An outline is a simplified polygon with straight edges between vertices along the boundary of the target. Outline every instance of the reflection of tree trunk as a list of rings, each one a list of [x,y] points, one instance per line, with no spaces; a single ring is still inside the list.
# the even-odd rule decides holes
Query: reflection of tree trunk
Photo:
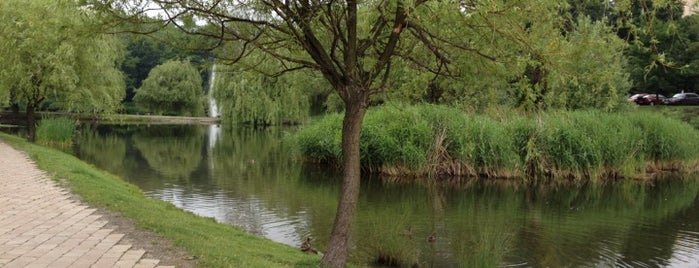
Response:
[[[428,197],[432,206],[432,219],[431,234],[427,237],[427,241],[430,245],[431,250],[430,255],[431,262],[430,267],[451,267],[458,266],[457,263],[453,259],[453,254],[444,250],[450,249],[445,219],[446,198],[442,187],[437,184],[433,177],[428,180]]]
[[[365,93],[356,92],[361,96],[351,96],[347,98],[342,133],[343,180],[337,212],[331,235],[326,252],[321,262],[321,266],[342,267],[346,262],[347,257],[349,253],[349,246],[352,224],[354,220],[359,193],[360,183],[360,152],[359,148],[360,132],[363,120],[366,110],[366,104],[369,96]]]

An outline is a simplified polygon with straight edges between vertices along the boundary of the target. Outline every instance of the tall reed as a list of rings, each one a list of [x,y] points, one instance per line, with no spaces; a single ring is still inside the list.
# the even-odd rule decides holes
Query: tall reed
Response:
[[[67,118],[57,117],[54,118],[51,117],[47,118],[43,118],[39,123],[36,130],[37,142],[44,145],[60,147],[69,147],[72,143],[75,132],[75,120]]]
[[[431,105],[406,106],[402,105],[385,105],[368,111],[361,133],[361,164],[368,171],[392,175],[424,175],[428,173],[443,175],[518,178],[529,180],[549,179],[596,180],[603,178],[641,177],[648,175],[647,171],[655,172],[659,169],[674,169],[699,159],[699,145],[692,141],[699,139],[699,132],[687,124],[651,112],[633,111],[610,113],[595,111],[552,112],[531,116],[512,114],[494,116],[470,115],[453,108]],[[296,136],[304,157],[317,162],[340,163],[341,115],[330,115],[299,131]]]

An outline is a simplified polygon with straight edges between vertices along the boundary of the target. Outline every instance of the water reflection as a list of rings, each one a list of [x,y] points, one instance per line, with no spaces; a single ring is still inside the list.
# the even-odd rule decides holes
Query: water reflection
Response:
[[[441,267],[531,266],[535,267],[586,266],[654,267],[661,266],[699,266],[699,181],[694,178],[668,180],[651,183],[625,182],[603,186],[525,188],[516,184],[506,185],[475,181],[460,186],[408,185],[387,182],[374,178],[367,178],[363,181],[355,232],[353,256],[355,262],[374,262]],[[203,216],[239,226],[249,231],[292,246],[298,246],[305,237],[313,237],[315,247],[322,249],[327,242],[335,213],[340,179],[331,172],[304,167],[297,160],[292,146],[283,140],[289,129],[254,130],[250,129],[224,129],[201,126],[132,126],[93,126],[82,129],[75,152],[80,158],[119,175],[142,188],[148,195],[162,199]]]

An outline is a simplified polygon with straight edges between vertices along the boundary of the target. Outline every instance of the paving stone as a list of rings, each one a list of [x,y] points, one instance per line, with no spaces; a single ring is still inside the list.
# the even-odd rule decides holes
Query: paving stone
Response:
[[[131,249],[131,245],[121,243],[124,235],[115,233],[110,229],[104,227],[109,223],[98,214],[95,209],[71,199],[70,193],[56,184],[25,155],[0,141],[0,205],[0,266],[5,268],[18,267],[127,267],[148,268],[159,267],[168,268],[173,266],[157,266],[160,260],[144,258],[146,252],[141,249]]]

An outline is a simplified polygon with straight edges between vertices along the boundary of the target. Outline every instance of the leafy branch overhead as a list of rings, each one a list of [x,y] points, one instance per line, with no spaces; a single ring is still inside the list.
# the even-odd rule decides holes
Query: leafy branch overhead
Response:
[[[442,36],[425,25],[417,10],[426,9],[421,13],[428,13],[436,7],[443,10],[454,9],[454,5],[435,5],[427,1],[404,2],[392,1],[377,1],[358,4],[352,1],[298,1],[286,2],[270,0],[242,2],[216,1],[155,1],[146,4],[142,2],[112,3],[112,9],[123,10],[135,18],[156,14],[161,17],[160,21],[148,17],[144,20],[153,23],[170,24],[188,33],[218,40],[208,49],[219,49],[217,56],[236,62],[253,50],[258,50],[277,58],[285,69],[308,68],[319,70],[335,86],[344,84],[361,76],[363,81],[380,81],[373,88],[379,89],[386,85],[393,56],[403,56],[409,60],[411,55],[407,49],[402,49],[399,38],[406,29],[414,40],[429,51],[437,61],[428,70],[445,74],[451,61],[448,53],[442,47],[446,45],[470,51],[494,60],[493,56],[486,55],[470,45],[461,43],[452,37]]]

